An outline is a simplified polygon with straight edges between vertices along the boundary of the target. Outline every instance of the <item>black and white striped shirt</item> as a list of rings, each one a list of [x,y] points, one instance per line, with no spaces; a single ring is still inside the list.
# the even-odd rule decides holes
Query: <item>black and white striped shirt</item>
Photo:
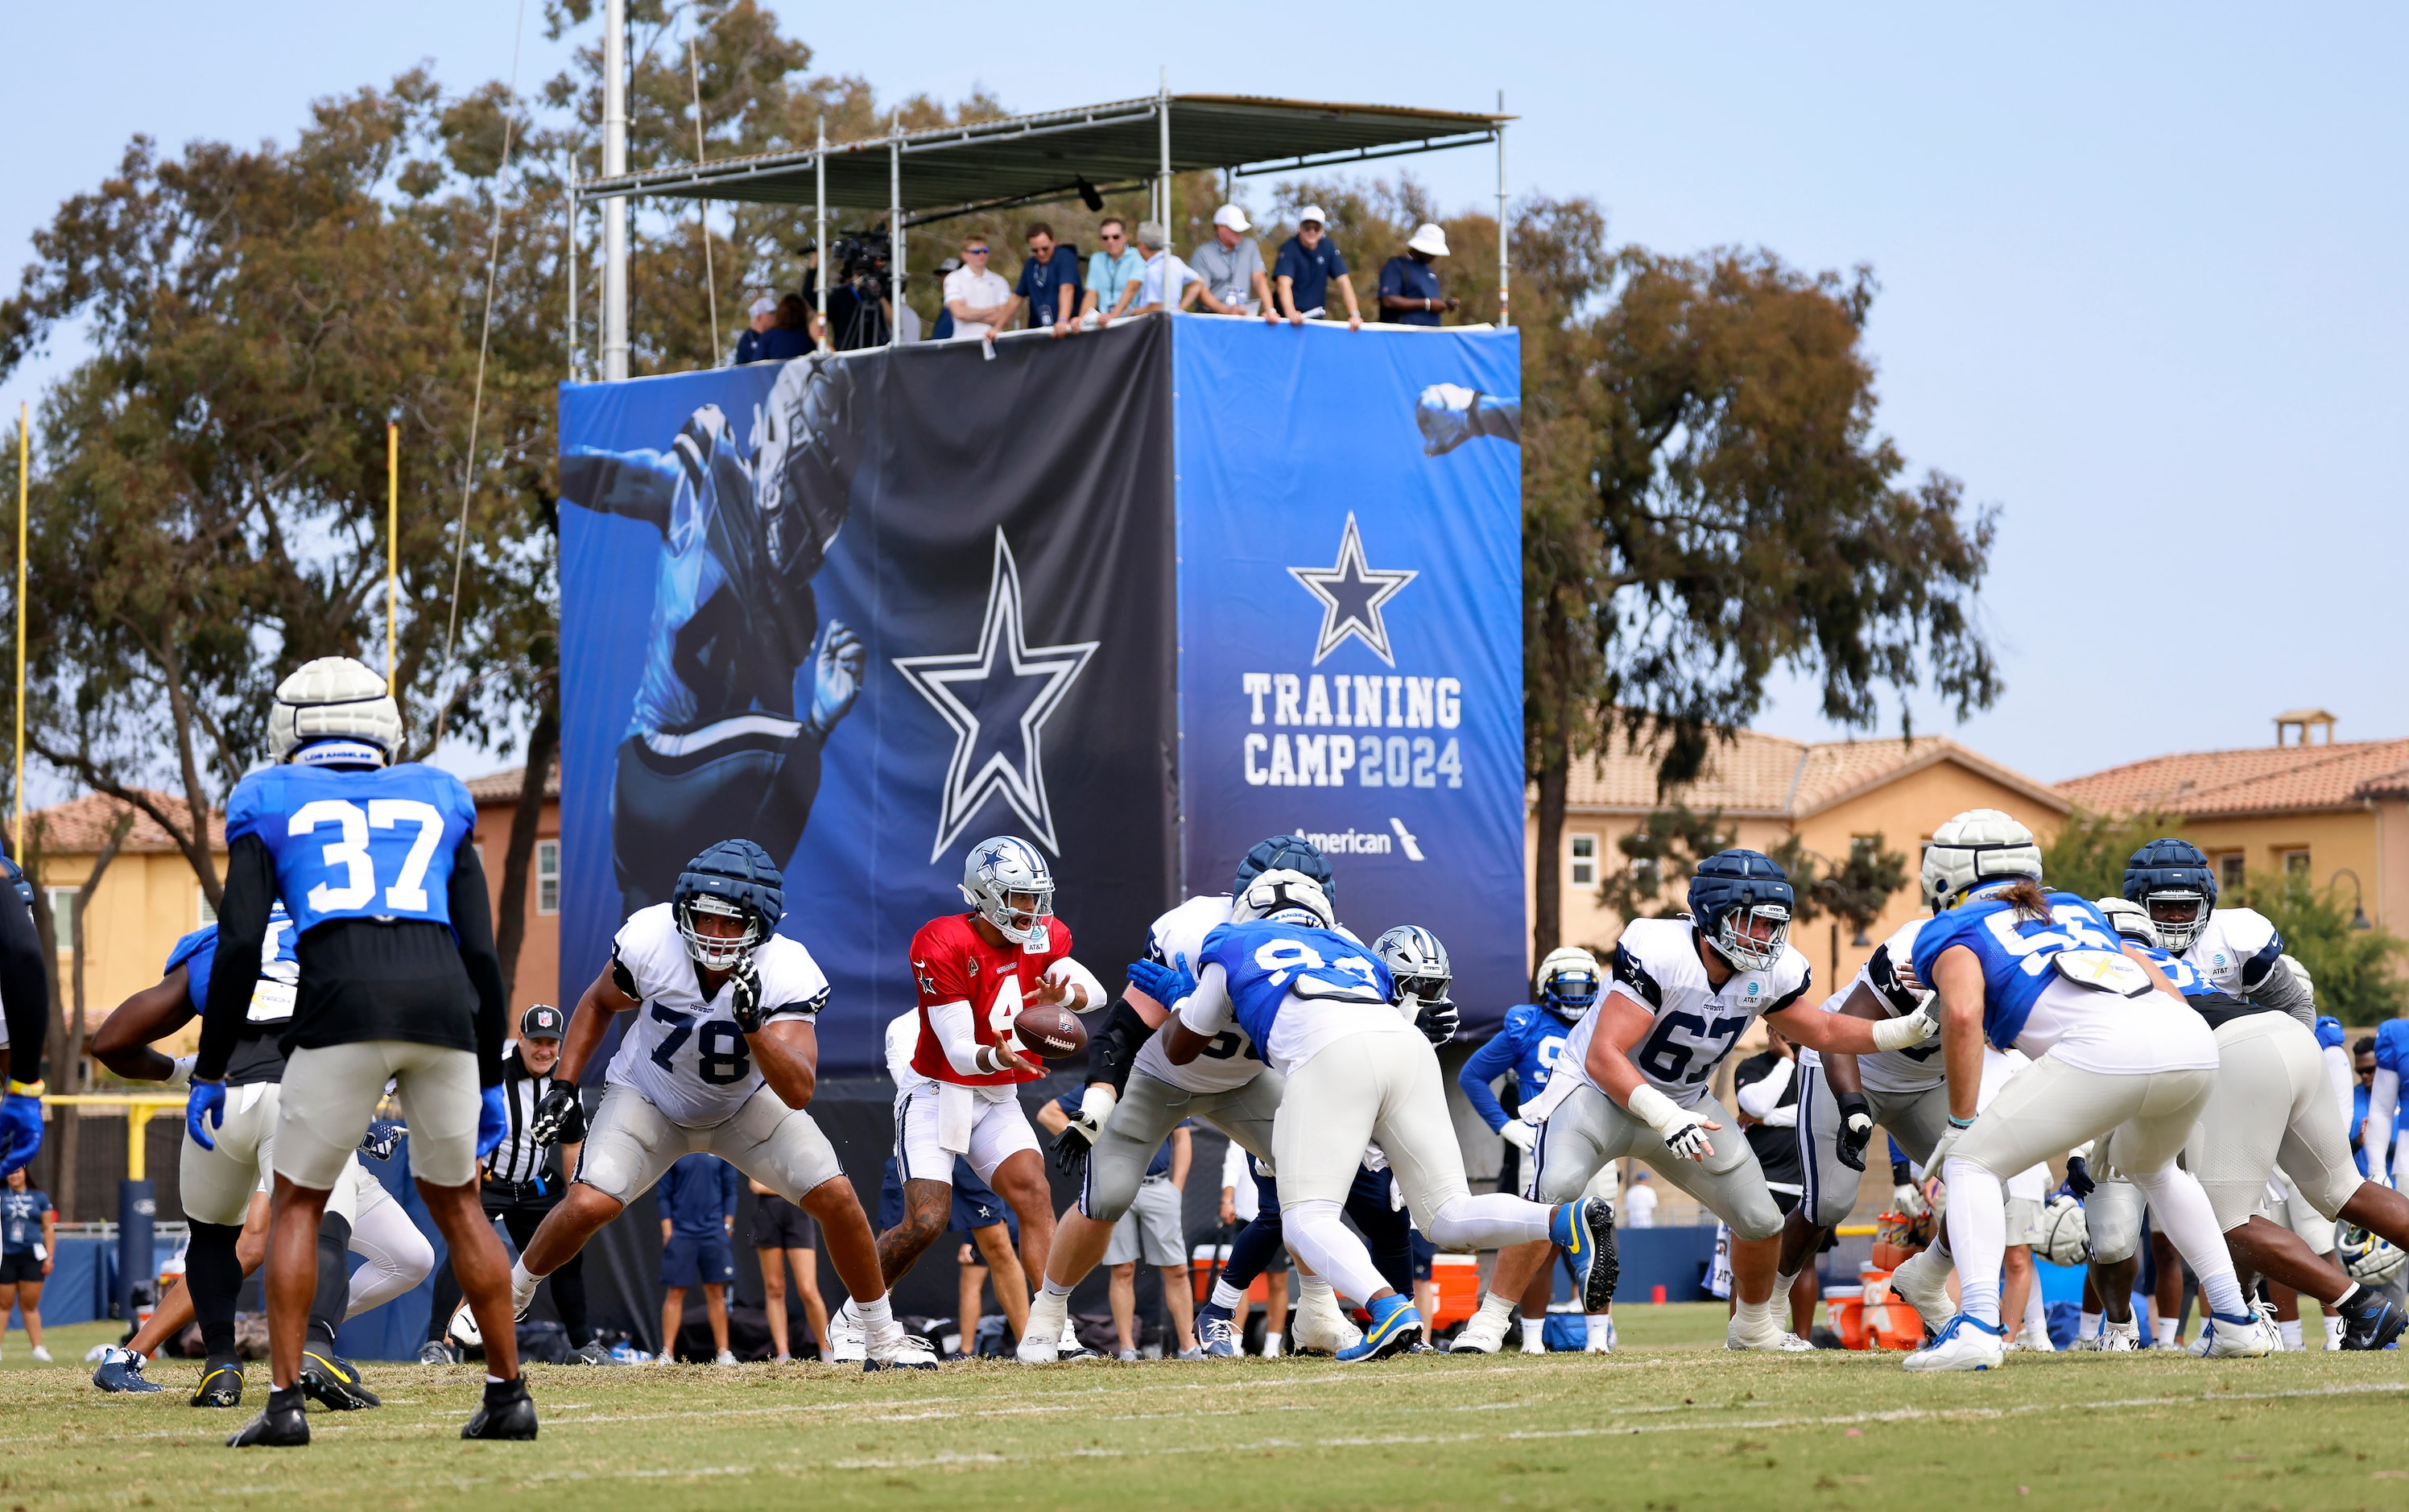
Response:
[[[490,1178],[499,1182],[528,1183],[544,1174],[555,1148],[538,1145],[528,1132],[528,1126],[554,1080],[549,1073],[539,1076],[528,1073],[517,1044],[513,1043],[504,1055],[504,1090],[508,1120],[506,1135],[485,1162]],[[560,1133],[563,1144],[583,1141],[585,1131],[582,1107],[571,1112]]]

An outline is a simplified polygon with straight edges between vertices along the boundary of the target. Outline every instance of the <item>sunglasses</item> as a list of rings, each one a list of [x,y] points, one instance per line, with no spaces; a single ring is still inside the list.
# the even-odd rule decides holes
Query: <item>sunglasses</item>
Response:
[[[988,254],[990,250],[987,245],[969,247],[964,249],[965,254]]]
[[[1124,234],[1116,232],[1100,233],[1102,239],[1118,241],[1125,239]]]

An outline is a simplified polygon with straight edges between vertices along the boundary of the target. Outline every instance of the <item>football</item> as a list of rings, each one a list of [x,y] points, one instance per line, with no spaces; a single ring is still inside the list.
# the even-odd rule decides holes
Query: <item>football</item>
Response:
[[[1033,1005],[1024,1008],[1015,1020],[1016,1034],[1023,1048],[1046,1060],[1065,1058],[1082,1052],[1089,1042],[1088,1032],[1077,1015],[1065,1008],[1054,1005]]]

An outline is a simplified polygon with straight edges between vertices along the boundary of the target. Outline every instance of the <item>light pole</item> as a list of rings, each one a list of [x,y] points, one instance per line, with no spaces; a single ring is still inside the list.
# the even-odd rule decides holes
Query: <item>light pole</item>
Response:
[[[2347,927],[2354,930],[2370,930],[2373,926],[2363,909],[2363,886],[2356,871],[2347,868],[2336,869],[2329,880],[2329,890],[2344,876],[2349,877],[2354,886],[2354,914]]]

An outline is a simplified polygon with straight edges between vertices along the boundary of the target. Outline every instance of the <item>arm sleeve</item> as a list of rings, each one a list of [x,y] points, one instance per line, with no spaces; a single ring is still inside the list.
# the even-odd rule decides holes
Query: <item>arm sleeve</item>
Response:
[[[48,983],[38,934],[31,911],[30,887],[11,865],[0,887],[0,1007],[5,1007],[5,1035],[0,1041],[10,1048],[11,1078],[30,1083],[41,1078],[48,1017]]]
[[[1196,989],[1177,1006],[1177,1015],[1186,1028],[1207,1036],[1217,1035],[1229,1027],[1233,1005],[1227,989],[1227,973],[1223,967],[1217,961],[1208,963],[1199,977]]]
[[[2345,1127],[2350,1123],[2355,1102],[2352,1070],[2350,1053],[2339,1045],[2323,1047],[2321,1055],[2327,1073],[2330,1086],[2338,1102]]]
[[[253,833],[235,837],[229,847],[226,882],[219,909],[217,958],[222,968],[212,971],[193,1076],[201,1080],[222,1080],[245,1023],[257,978],[257,966],[275,897],[274,862],[265,842]],[[238,963],[255,963],[247,970]]]
[[[2256,986],[2250,989],[2250,998],[2255,1003],[2283,1012],[2314,1030],[2315,1016],[2313,992],[2280,960],[2261,975]],[[2244,962],[2243,972],[2246,977],[2254,962]]]
[[[1509,1027],[1499,1030],[1474,1052],[1458,1073],[1458,1083],[1467,1101],[1493,1131],[1502,1130],[1508,1119],[1491,1085],[1496,1077],[1513,1070],[1518,1050]]]
[[[2379,1067],[2373,1078],[2364,1144],[2371,1176],[2387,1185],[2392,1185],[2391,1161],[2395,1114],[2398,1109],[2400,1079],[2398,1071]]]
[[[1093,972],[1075,958],[1066,956],[1050,964],[1044,973],[1046,979],[1079,986],[1086,991],[1086,1000],[1082,1012],[1093,1012],[1108,1003],[1111,1000]]]
[[[507,1032],[507,1001],[498,952],[494,942],[489,900],[477,848],[465,836],[455,852],[449,888],[448,906],[460,954],[478,998],[477,1032],[481,1087],[498,1086],[503,1079],[502,1054]]]
[[[1796,1062],[1787,1058],[1777,1058],[1775,1064],[1762,1076],[1739,1087],[1737,1096],[1739,1110],[1759,1122],[1769,1121],[1795,1073]]]
[[[1154,1031],[1124,998],[1116,998],[1104,1027],[1091,1037],[1087,1082],[1091,1085],[1101,1083],[1111,1086],[1118,1097],[1125,1088],[1136,1054]]]
[[[935,1034],[950,1066],[957,1073],[968,1076],[985,1074],[974,1063],[978,1046],[974,1027],[971,1005],[965,999],[930,1006],[927,1011],[929,1023]]]

